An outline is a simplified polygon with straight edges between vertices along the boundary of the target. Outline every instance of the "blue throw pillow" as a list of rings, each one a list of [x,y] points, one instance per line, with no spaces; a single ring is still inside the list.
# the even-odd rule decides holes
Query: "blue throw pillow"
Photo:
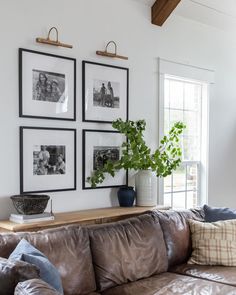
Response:
[[[210,207],[206,205],[203,206],[203,207],[205,215],[205,222],[214,222],[222,220],[225,220],[236,219],[236,210],[231,209],[222,207],[223,208]]]
[[[44,254],[32,246],[29,242],[24,239],[22,239],[18,244],[14,251],[12,253],[9,258],[11,259],[20,260],[30,263],[37,266],[40,270],[40,278],[56,289],[56,290],[62,294],[63,294],[63,291],[62,284],[59,272],[57,270]]]

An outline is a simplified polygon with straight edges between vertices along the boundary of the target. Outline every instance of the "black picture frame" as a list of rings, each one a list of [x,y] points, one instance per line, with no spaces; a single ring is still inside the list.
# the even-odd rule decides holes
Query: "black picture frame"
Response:
[[[121,133],[117,131],[107,130],[87,129],[83,129],[82,132],[82,146],[83,144],[82,151],[82,189],[84,190],[93,189],[101,189],[110,188],[119,187],[123,185],[127,185],[128,183],[128,171],[123,171],[124,173],[124,177],[125,181],[123,183],[108,185],[98,185],[96,186],[98,187],[94,188],[88,185],[86,187],[86,180],[89,175],[87,175],[86,166],[86,158],[88,151],[86,144],[86,135],[92,133],[113,134],[118,134],[122,136],[120,137],[125,137]],[[123,141],[127,139],[126,138],[122,138],[121,143],[119,146],[120,148]],[[92,146],[90,145],[89,145],[90,147]],[[115,179],[116,175],[114,178]]]
[[[84,60],[83,62],[82,60],[82,120],[83,122],[106,123],[112,123],[112,121],[117,120],[115,119],[122,118],[126,122],[129,118],[129,68],[111,65],[112,64],[106,64],[94,62]],[[87,81],[86,76],[87,71],[86,67],[90,65],[90,66],[99,67],[103,67],[103,71],[104,73],[106,69],[112,69],[117,72],[120,71],[127,76],[122,80],[125,80],[125,85],[122,86],[126,88],[124,92],[125,94],[125,98],[123,99],[125,104],[124,108],[125,114],[123,114],[121,109],[121,114],[113,114],[116,115],[109,120],[104,119],[104,113],[101,114],[101,118],[93,118],[93,115],[91,114],[88,115],[88,110],[91,110],[91,112],[97,115],[98,111],[97,109],[92,110],[93,106],[89,103],[91,100],[92,92],[91,87],[89,87],[85,86],[87,85]],[[108,108],[103,108],[107,111]],[[107,81],[110,81],[109,80],[107,76]],[[87,90],[90,88],[90,92]],[[91,93],[91,94],[88,95],[88,93]],[[121,97],[118,98],[121,100]],[[107,73],[108,77],[109,73]],[[90,96],[87,98],[85,97]]]
[[[44,119],[57,120],[76,121],[76,59],[71,57],[62,56],[44,52],[37,51],[21,48],[20,47],[18,51],[19,61],[19,117],[28,118]],[[27,54],[34,54],[39,57],[48,57],[49,59],[54,58],[62,61],[71,63],[71,70],[73,70],[73,73],[71,73],[72,79],[66,79],[64,74],[64,79],[65,79],[64,83],[68,82],[73,85],[68,89],[69,93],[73,94],[73,98],[68,98],[72,100],[68,102],[68,108],[71,108],[69,117],[64,116],[63,111],[61,116],[56,116],[58,115],[52,116],[43,114],[41,115],[36,112],[40,112],[37,110],[37,104],[29,110],[25,110],[24,107],[25,105],[27,108],[27,101],[33,101],[32,94],[33,96],[33,91],[30,99],[30,95],[24,95],[29,92],[24,92],[26,87],[24,83],[26,83],[23,78],[24,74],[24,58],[26,58]],[[44,69],[36,70],[53,75],[51,77],[56,77],[54,75],[60,75],[54,72]],[[49,108],[45,106],[45,111]],[[33,72],[37,71],[32,68]],[[53,110],[53,105],[52,108]]]
[[[77,137],[77,133],[76,129],[68,128],[57,128],[39,127],[19,126],[20,136],[19,144],[20,152],[20,194],[29,193],[56,192],[63,191],[69,191],[76,190],[77,186],[77,159],[76,161],[77,153],[76,147],[77,143],[76,139]],[[71,180],[72,185],[69,187],[58,188],[26,189],[24,184],[26,179],[25,174],[25,165],[26,167],[25,160],[25,152],[26,146],[24,135],[25,131],[31,131],[32,137],[40,135],[38,132],[40,133],[47,132],[51,133],[48,139],[52,142],[51,146],[56,146],[55,142],[60,141],[59,147],[61,147],[64,139],[65,141],[66,133],[70,134],[72,143],[68,143],[67,148],[64,148],[65,156],[64,160],[66,164],[70,162],[72,167]],[[30,141],[31,149],[29,148],[31,152],[32,157],[31,161],[32,165],[32,169],[31,172],[33,176],[27,177],[29,183],[35,175],[33,171],[34,169],[34,156],[33,141],[34,140]],[[41,146],[46,144],[44,143],[37,142],[37,146]],[[59,132],[63,132],[63,138],[59,138]],[[45,176],[41,174],[36,174],[40,177]],[[37,185],[41,181],[43,184],[42,179],[39,179]],[[63,173],[59,174],[58,172],[58,176],[62,176],[63,178]],[[68,155],[73,158],[68,160]],[[65,167],[65,172],[68,168]],[[62,180],[61,177],[57,180]],[[67,151],[69,147],[70,152]],[[52,140],[54,135],[54,141]],[[46,175],[49,177],[52,175]],[[55,177],[56,173],[53,176]],[[29,154],[30,157],[30,151]],[[44,180],[45,183],[45,177]]]

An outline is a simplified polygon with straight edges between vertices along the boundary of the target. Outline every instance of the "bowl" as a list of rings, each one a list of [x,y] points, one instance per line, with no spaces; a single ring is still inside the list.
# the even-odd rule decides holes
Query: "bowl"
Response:
[[[39,214],[43,213],[46,208],[48,201],[51,198],[47,195],[15,195],[10,197],[17,212],[20,214],[26,215]]]

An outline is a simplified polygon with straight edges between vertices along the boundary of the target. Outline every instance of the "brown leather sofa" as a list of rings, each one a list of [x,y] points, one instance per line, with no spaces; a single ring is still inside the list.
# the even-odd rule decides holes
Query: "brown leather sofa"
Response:
[[[61,276],[65,295],[79,295],[83,294],[94,295],[98,294],[107,295],[159,295],[163,294],[208,295],[231,295],[236,294],[236,267],[204,266],[185,264],[191,253],[191,242],[188,222],[189,218],[203,220],[202,210],[170,211],[165,212],[155,211],[122,221],[113,223],[86,227],[82,227],[75,225],[42,231],[34,233],[1,233],[0,238],[0,256],[7,258],[14,249],[19,241],[23,237],[46,255],[59,271]],[[55,290],[40,279],[36,278],[19,283],[15,289],[15,294],[44,295],[54,295],[58,294]]]

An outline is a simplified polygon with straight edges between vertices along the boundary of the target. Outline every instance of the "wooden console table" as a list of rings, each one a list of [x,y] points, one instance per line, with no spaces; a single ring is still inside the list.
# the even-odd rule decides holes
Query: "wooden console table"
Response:
[[[128,208],[120,207],[115,207],[98,209],[94,209],[78,211],[74,212],[58,213],[55,214],[55,220],[51,221],[38,222],[25,224],[19,224],[6,220],[0,221],[0,232],[9,232],[32,231],[36,231],[65,225],[74,224],[98,224],[116,221],[135,216],[139,215],[153,209],[166,210],[170,208],[163,206],[158,206],[156,207],[132,207]]]

